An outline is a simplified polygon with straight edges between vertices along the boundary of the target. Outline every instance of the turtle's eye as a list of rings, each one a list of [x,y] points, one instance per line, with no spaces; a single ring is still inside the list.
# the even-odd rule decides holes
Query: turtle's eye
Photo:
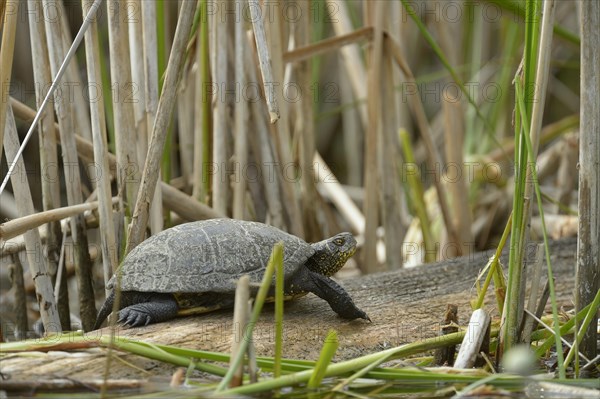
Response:
[[[345,240],[342,238],[336,238],[334,241],[334,242],[337,246],[341,246],[344,244]]]

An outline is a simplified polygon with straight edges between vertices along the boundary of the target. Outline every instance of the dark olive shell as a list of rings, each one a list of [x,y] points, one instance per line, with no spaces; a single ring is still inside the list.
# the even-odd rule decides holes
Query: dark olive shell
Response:
[[[244,274],[248,274],[252,285],[260,283],[274,245],[281,240],[284,245],[284,266],[285,280],[291,277],[315,252],[312,246],[299,238],[284,232],[274,227],[260,223],[228,219],[214,219],[183,224],[165,230],[151,237],[133,249],[126,257],[119,269],[121,291],[132,291],[174,293],[234,293],[237,279]],[[109,287],[115,287],[115,276],[109,283]]]

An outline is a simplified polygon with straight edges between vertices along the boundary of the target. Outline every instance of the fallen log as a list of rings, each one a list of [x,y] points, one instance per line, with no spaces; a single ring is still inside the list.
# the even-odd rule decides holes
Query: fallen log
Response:
[[[465,326],[471,315],[470,300],[476,296],[474,281],[494,251],[489,251],[421,267],[369,275],[341,282],[359,307],[366,311],[374,322],[370,323],[361,320],[347,321],[338,317],[325,302],[311,294],[292,302],[286,302],[284,320],[284,357],[316,360],[325,337],[330,329],[338,331],[339,347],[334,361],[343,360],[421,339],[438,336],[442,326],[440,321],[450,303],[458,306],[459,324]],[[118,335],[157,343],[210,351],[230,352],[232,340],[240,338],[232,335],[232,310],[224,310],[204,315],[182,318],[141,328],[118,328]],[[57,351],[24,355],[12,354],[0,359],[0,372],[14,381],[28,381],[44,376],[85,380],[90,380],[103,375],[106,350],[97,348],[72,352]],[[570,307],[574,281],[576,243],[574,239],[552,242],[550,252],[559,304]],[[129,354],[116,352],[119,359],[111,362],[110,379],[144,379],[153,376],[170,376],[177,367]],[[273,304],[266,305],[255,329],[254,343],[257,355],[272,356],[274,344]],[[499,315],[495,307],[496,303],[491,286],[484,307],[496,321]],[[89,334],[109,334],[107,328]]]

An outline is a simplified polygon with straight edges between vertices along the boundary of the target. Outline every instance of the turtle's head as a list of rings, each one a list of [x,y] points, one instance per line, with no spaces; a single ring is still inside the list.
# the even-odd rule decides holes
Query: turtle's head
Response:
[[[356,247],[357,243],[354,237],[349,232],[345,232],[336,235],[328,239],[312,244],[313,249],[315,249],[315,254],[308,260],[307,265],[310,270],[326,276],[331,276],[343,267],[346,262],[356,251]]]

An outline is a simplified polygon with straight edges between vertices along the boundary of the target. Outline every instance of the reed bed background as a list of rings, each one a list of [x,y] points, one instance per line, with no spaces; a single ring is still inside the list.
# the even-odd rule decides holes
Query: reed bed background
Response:
[[[584,53],[598,43],[597,7],[594,2],[486,1],[479,2],[337,1],[260,2],[256,1],[70,1],[7,1],[2,10],[1,77],[4,91],[0,109],[0,139],[3,178],[89,10],[99,5],[85,32],[85,36],[10,176],[10,183],[0,196],[2,262],[12,265],[14,290],[3,284],[2,302],[15,307],[17,337],[25,337],[37,308],[25,296],[37,291],[41,319],[47,333],[70,329],[74,312],[85,331],[95,323],[96,296],[126,253],[148,236],[181,222],[221,216],[266,222],[313,242],[345,229],[355,233],[361,244],[355,270],[361,274],[396,269],[503,246],[510,231],[511,260],[508,266],[507,296],[497,303],[507,322],[500,338],[507,349],[520,340],[513,334],[523,312],[522,261],[528,242],[577,235],[578,226],[589,226],[586,235],[580,235],[578,311],[590,303],[598,291],[598,170],[598,136],[579,133],[579,126],[598,127],[598,91],[579,86],[579,73],[597,83],[597,53],[588,54],[591,67],[580,63]],[[592,332],[580,349],[592,352]],[[490,269],[488,278],[501,285],[501,277]]]

